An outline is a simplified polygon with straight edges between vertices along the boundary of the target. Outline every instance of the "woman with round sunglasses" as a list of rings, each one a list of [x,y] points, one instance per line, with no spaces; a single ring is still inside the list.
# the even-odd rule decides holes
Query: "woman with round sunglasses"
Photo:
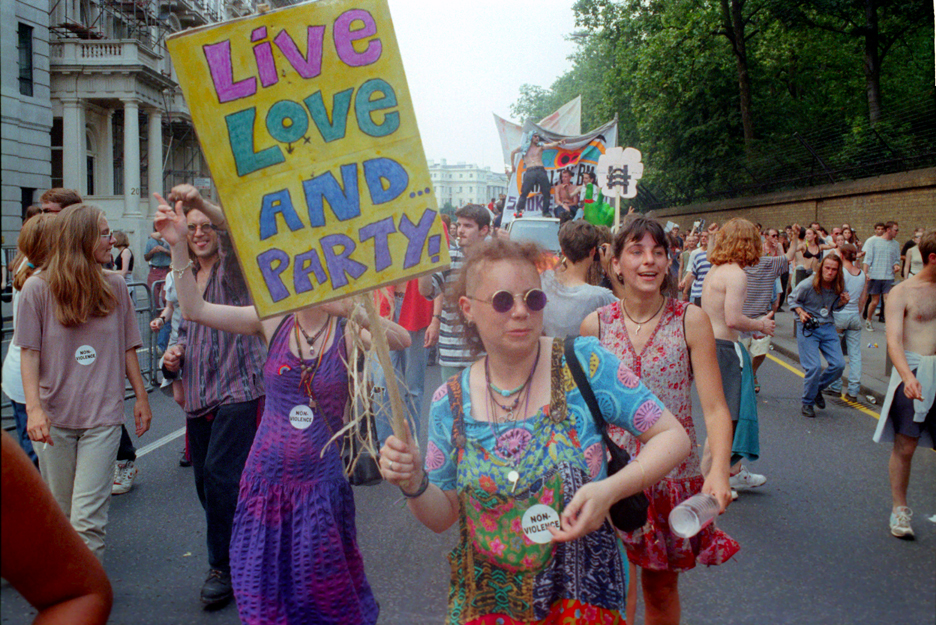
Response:
[[[714,335],[708,315],[697,306],[665,296],[669,273],[668,241],[661,225],[654,221],[638,217],[616,235],[611,263],[623,287],[623,299],[586,316],[581,329],[582,336],[595,336],[648,386],[674,414],[690,436],[692,453],[661,480],[649,486],[645,492],[650,502],[648,521],[641,529],[622,535],[630,562],[643,569],[642,579],[647,624],[680,622],[678,573],[694,568],[697,562],[713,566],[729,560],[739,549],[738,543],[711,524],[690,540],[674,536],[667,522],[671,509],[700,491],[715,496],[722,513],[731,500],[729,477],[732,427],[717,361]],[[691,386],[695,375],[711,450],[710,466],[701,466],[692,413]],[[642,452],[642,442],[624,429],[610,427],[610,436],[633,456]],[[630,605],[628,615],[632,617],[636,604]],[[631,588],[637,588],[634,574]]]
[[[433,396],[425,461],[408,432],[405,441],[391,435],[381,451],[380,467],[386,480],[400,487],[415,518],[437,533],[459,523],[459,541],[449,557],[452,568],[447,623],[518,622],[622,622],[626,598],[626,573],[621,542],[607,518],[610,505],[658,480],[689,453],[687,436],[678,423],[630,370],[593,339],[574,338],[574,353],[586,374],[607,422],[626,429],[645,443],[642,453],[626,468],[608,477],[603,444],[594,419],[568,369],[562,340],[542,336],[545,297],[537,268],[541,252],[534,244],[495,239],[479,246],[468,257],[453,291],[465,324],[466,342],[473,352],[487,354],[439,388]]]

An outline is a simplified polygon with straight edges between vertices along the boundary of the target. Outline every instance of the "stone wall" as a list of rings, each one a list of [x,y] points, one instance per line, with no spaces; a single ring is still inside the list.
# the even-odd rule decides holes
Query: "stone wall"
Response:
[[[679,224],[683,233],[698,219],[721,223],[735,217],[742,217],[766,227],[782,228],[795,222],[806,225],[816,220],[830,231],[832,227],[847,223],[857,230],[862,241],[872,234],[874,222],[894,220],[899,223],[901,231],[897,239],[902,242],[911,237],[911,231],[917,227],[936,228],[936,167],[791,191],[650,211],[649,216]]]

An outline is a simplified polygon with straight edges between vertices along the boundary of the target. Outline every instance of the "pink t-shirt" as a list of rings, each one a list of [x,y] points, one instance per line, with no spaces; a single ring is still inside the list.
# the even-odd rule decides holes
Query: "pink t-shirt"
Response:
[[[119,304],[107,317],[93,317],[80,326],[65,328],[55,318],[56,303],[45,280],[39,275],[28,278],[20,294],[14,343],[22,348],[40,352],[39,390],[42,407],[54,426],[69,429],[82,429],[124,423],[124,381],[126,376],[125,351],[141,347],[142,341],[125,281],[119,274],[107,273],[106,278]]]

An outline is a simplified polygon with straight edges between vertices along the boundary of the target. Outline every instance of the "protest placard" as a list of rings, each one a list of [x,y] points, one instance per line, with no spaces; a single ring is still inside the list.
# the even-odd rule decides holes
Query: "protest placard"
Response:
[[[172,35],[166,42],[229,225],[230,232],[259,315],[263,318],[425,274],[449,263],[448,251],[386,0],[322,0]]]

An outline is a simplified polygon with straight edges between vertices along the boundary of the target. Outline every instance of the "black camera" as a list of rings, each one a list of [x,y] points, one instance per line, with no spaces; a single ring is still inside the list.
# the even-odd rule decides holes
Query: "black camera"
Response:
[[[809,331],[813,331],[817,329],[821,325],[815,318],[809,317],[803,324],[804,330]]]

